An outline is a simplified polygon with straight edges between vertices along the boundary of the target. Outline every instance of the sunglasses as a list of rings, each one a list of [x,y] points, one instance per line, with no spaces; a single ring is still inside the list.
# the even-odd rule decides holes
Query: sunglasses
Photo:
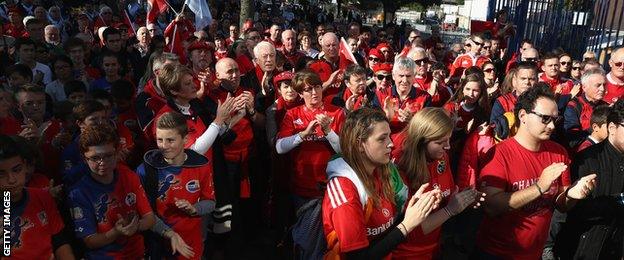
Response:
[[[581,68],[579,67],[573,67],[572,70],[581,70]]]
[[[541,118],[541,122],[546,125],[550,124],[552,122],[556,125],[561,119],[561,117],[559,116],[555,116],[545,115],[538,113],[534,111],[530,111],[528,112],[534,114],[537,116]]]
[[[525,58],[525,61],[531,62],[535,62],[539,59],[535,58]]]
[[[371,61],[376,62],[380,62],[380,59],[378,58],[372,57],[368,57],[368,60]]]
[[[483,49],[487,50],[491,49],[491,46],[484,46]]]
[[[472,42],[474,43],[478,46],[481,46],[485,43],[474,41]]]
[[[388,81],[392,80],[392,75],[385,75],[379,74],[375,76],[377,77],[376,78],[380,81],[383,81],[381,80],[386,79]]]
[[[418,65],[422,66],[429,63],[429,59],[428,58],[424,58],[422,59],[416,60],[414,61],[416,65]]]
[[[613,63],[615,67],[622,67],[624,63],[624,62],[615,62]]]
[[[482,70],[487,73],[490,73],[494,71],[494,69],[493,68],[490,68]]]
[[[572,64],[571,62],[567,62],[563,61],[565,62],[560,62],[561,65],[565,65]]]

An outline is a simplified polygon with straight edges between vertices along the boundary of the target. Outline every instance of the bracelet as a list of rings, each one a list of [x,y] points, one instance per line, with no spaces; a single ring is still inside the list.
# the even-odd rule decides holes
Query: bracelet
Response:
[[[544,194],[542,190],[536,182],[535,185],[537,187],[538,191],[540,193],[540,197],[541,196]]]
[[[403,231],[406,231],[404,232],[405,234],[406,237],[408,233],[407,229],[403,223],[399,223],[399,230]],[[401,226],[404,228],[401,230],[400,226]]]

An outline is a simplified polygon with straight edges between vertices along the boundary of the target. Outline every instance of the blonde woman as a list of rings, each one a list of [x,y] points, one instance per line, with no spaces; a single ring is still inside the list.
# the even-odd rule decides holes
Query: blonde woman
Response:
[[[393,259],[433,259],[439,248],[440,232],[442,224],[452,217],[460,213],[469,206],[473,204],[478,205],[483,199],[479,197],[479,193],[473,189],[468,189],[458,193],[453,180],[448,153],[450,146],[450,140],[454,125],[452,120],[444,109],[428,107],[415,114],[404,131],[399,134],[396,139],[397,147],[393,153],[394,158],[411,193],[416,192],[422,192],[420,187],[424,184],[429,184],[426,190],[437,190],[441,194],[440,208],[434,211],[424,219],[419,228],[410,233],[405,241],[397,247],[392,254]]]
[[[389,253],[436,208],[440,197],[438,190],[423,192],[428,185],[422,185],[407,203],[404,220],[396,219],[402,210],[407,199],[407,190],[400,177],[396,168],[390,161],[390,157],[393,144],[390,138],[390,129],[388,120],[383,112],[367,108],[362,108],[349,114],[341,131],[340,143],[343,157],[338,157],[330,161],[327,167],[328,183],[322,206],[323,227],[327,238],[329,252],[325,259],[378,259],[387,258]],[[375,244],[369,243],[374,240]]]

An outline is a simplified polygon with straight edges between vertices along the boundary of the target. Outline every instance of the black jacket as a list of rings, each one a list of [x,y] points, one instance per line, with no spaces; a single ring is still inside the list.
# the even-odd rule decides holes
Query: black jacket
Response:
[[[556,240],[555,253],[563,259],[620,259],[623,255],[624,221],[624,203],[622,195],[624,191],[624,154],[621,153],[606,139],[602,142],[587,148],[577,155],[570,168],[570,173],[573,180],[595,173],[597,174],[597,184],[589,197],[578,202],[576,206],[568,213],[568,218]]]

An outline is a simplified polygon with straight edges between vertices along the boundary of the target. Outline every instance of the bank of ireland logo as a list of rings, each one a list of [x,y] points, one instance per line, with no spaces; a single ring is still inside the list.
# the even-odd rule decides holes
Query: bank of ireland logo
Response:
[[[191,193],[195,193],[195,192],[199,191],[200,187],[199,181],[197,180],[192,180],[188,182],[187,182],[186,186],[186,190]]]
[[[445,161],[438,161],[437,169],[437,173],[440,174],[442,174],[445,170],[446,165]]]
[[[136,194],[131,192],[127,194],[125,198],[125,202],[127,206],[133,206],[136,202]]]

